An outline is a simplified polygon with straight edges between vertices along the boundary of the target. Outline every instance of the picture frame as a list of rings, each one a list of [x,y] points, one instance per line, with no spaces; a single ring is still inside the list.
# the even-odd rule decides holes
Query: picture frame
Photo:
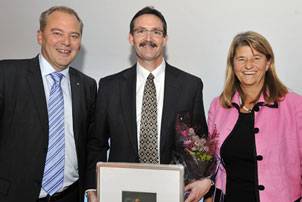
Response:
[[[183,202],[183,197],[184,185],[183,181],[184,169],[182,165],[147,164],[137,163],[121,163],[101,162],[97,164],[97,193],[99,202],[104,202],[108,201],[115,202]]]

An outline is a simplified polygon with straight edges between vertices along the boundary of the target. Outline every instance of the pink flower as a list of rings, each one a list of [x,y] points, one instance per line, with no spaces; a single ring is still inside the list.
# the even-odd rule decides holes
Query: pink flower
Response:
[[[180,132],[183,137],[188,137],[189,131],[190,130],[183,130]]]

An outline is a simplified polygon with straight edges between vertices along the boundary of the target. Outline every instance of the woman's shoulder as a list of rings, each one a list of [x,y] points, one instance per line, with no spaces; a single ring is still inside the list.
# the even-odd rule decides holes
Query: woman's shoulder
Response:
[[[220,115],[224,116],[224,114],[228,113],[234,108],[230,107],[232,108],[227,108],[222,105],[221,101],[220,96],[218,96],[214,98],[211,103],[209,109],[209,115],[212,114]]]
[[[220,104],[220,96],[216,96],[218,97],[214,97],[211,102],[211,107],[212,105],[219,106]]]
[[[294,112],[300,114],[302,114],[302,96],[295,92],[291,91],[289,91],[279,103],[280,105],[280,109],[293,111]]]
[[[295,97],[299,99],[302,99],[302,95],[299,94],[293,91],[289,91],[286,95],[286,97]]]
[[[302,96],[299,94],[295,92],[291,91],[289,91],[285,96],[283,100],[285,102],[291,103],[294,104],[301,104],[302,106]]]
[[[212,100],[210,104],[209,111],[215,111],[219,108],[221,107],[220,100],[219,96],[216,97]]]

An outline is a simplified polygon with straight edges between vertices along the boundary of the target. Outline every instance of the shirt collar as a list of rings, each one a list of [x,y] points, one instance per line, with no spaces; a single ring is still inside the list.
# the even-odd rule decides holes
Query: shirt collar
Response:
[[[39,54],[39,61],[40,65],[41,73],[43,77],[48,75],[54,72],[56,72],[56,71],[52,66],[45,58],[42,54]],[[69,67],[67,67],[67,68],[61,71],[59,72],[65,76],[63,77],[69,77]]]
[[[151,72],[146,69],[137,62],[137,75],[145,80],[146,80],[149,74],[152,73],[154,77],[155,81],[161,74],[162,76],[162,73],[164,73],[166,65],[165,60],[163,60],[162,63]]]

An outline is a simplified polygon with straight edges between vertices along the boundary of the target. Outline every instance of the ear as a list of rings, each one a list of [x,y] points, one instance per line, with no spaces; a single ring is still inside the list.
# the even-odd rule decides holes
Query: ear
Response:
[[[168,40],[168,36],[167,34],[164,38],[163,46],[166,47],[166,45]]]
[[[133,41],[134,39],[132,34],[130,33],[129,32],[128,39],[129,43],[133,46],[134,42]]]
[[[37,41],[41,46],[42,44],[43,38],[42,33],[41,29],[40,31],[39,29],[37,32]]]

